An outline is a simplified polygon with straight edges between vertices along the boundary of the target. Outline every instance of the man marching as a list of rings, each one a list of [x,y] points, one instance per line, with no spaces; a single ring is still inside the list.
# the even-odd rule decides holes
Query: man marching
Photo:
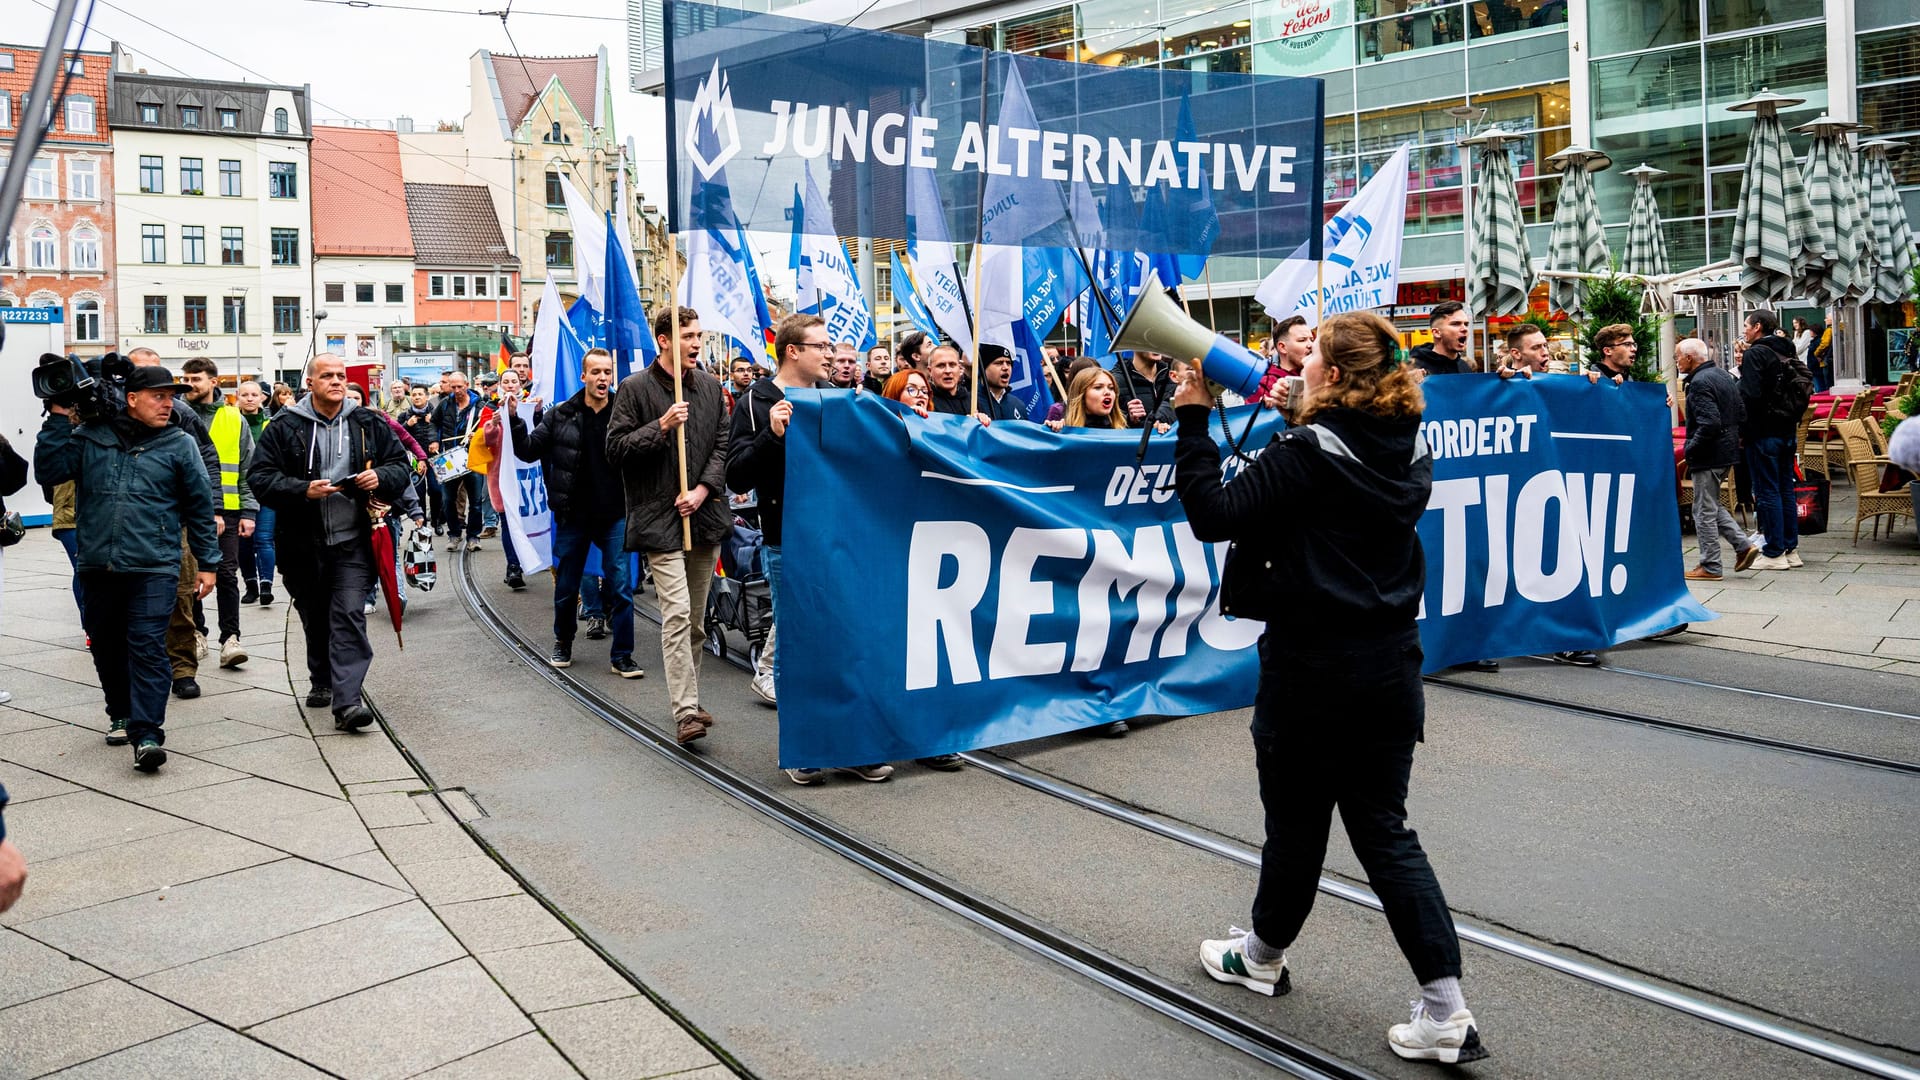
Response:
[[[348,399],[345,361],[322,353],[307,364],[308,396],[286,410],[264,429],[248,476],[254,493],[277,514],[276,543],[279,566],[305,632],[310,689],[305,704],[314,709],[331,705],[337,730],[358,731],[372,724],[372,713],[362,702],[362,684],[373,655],[367,636],[363,606],[376,580],[368,502],[397,502],[410,476],[407,454],[384,416],[375,410],[355,407]]]
[[[705,643],[704,610],[719,543],[730,533],[731,516],[725,496],[727,451],[726,411],[718,380],[697,366],[703,335],[694,310],[678,310],[678,341],[673,340],[673,310],[660,311],[652,323],[660,351],[659,360],[619,383],[607,429],[607,459],[620,472],[625,498],[625,549],[645,553],[653,578],[661,614],[663,661],[678,741],[682,744],[704,737],[714,718],[700,706],[698,678],[701,652]],[[675,374],[680,375],[682,401],[675,403]],[[675,429],[685,427],[683,460]],[[690,526],[691,549],[683,539],[682,520]],[[681,491],[682,460],[688,489]]]

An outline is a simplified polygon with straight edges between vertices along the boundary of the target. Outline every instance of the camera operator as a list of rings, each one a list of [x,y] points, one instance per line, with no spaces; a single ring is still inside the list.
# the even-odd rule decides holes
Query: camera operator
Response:
[[[1486,1056],[1461,994],[1459,942],[1443,894],[1415,833],[1407,827],[1405,806],[1414,746],[1423,737],[1424,705],[1417,613],[1425,582],[1423,553],[1415,529],[1431,494],[1432,462],[1419,430],[1423,401],[1412,367],[1392,367],[1397,343],[1392,324],[1372,313],[1353,313],[1328,318],[1303,369],[1306,397],[1298,405],[1300,425],[1275,438],[1231,483],[1222,484],[1220,451],[1208,428],[1211,399],[1197,370],[1187,373],[1178,393],[1177,491],[1197,539],[1234,542],[1221,573],[1221,612],[1271,622],[1259,643],[1261,671],[1251,726],[1266,834],[1251,931],[1201,943],[1201,958],[1210,977],[1270,995],[1288,988],[1286,954],[1312,908],[1335,806],[1421,989],[1411,1022],[1390,1027],[1388,1045],[1401,1058],[1456,1063]]]
[[[126,376],[124,410],[78,424],[67,406],[52,401],[35,449],[35,472],[44,484],[75,483],[78,572],[86,578],[85,623],[110,722],[109,744],[131,741],[136,767],[151,773],[166,761],[163,730],[168,690],[165,638],[181,563],[174,537],[184,534],[197,564],[191,598],[204,597],[214,586],[220,556],[211,488],[205,483],[205,465],[191,435],[171,423],[179,393],[188,389],[161,366],[141,366]]]

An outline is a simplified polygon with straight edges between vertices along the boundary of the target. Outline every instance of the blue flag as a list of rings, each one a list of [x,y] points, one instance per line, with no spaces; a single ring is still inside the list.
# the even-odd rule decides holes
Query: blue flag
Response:
[[[1168,209],[1168,222],[1181,252],[1175,259],[1181,277],[1189,280],[1201,276],[1219,230],[1219,217],[1212,200],[1211,189],[1207,184],[1196,188],[1179,190],[1171,194]],[[1191,107],[1191,91],[1183,88],[1176,129],[1178,139],[1191,144],[1198,139]],[[1162,278],[1168,285],[1174,284],[1176,279]]]
[[[1014,323],[1013,369],[1008,391],[1022,401],[1028,418],[1037,422],[1045,420],[1054,402],[1041,338],[1027,321],[1023,320]]]
[[[614,354],[616,380],[623,379],[639,368],[651,363],[657,356],[658,348],[647,322],[647,316],[639,298],[632,267],[627,264],[623,247],[617,240],[612,215],[610,211],[606,216],[604,296],[605,310],[601,313],[604,318],[606,345]]]
[[[937,341],[940,337],[940,331],[925,303],[918,294],[916,283],[906,269],[901,259],[899,250],[895,249],[891,255],[891,290],[895,306],[904,313],[916,329]]]

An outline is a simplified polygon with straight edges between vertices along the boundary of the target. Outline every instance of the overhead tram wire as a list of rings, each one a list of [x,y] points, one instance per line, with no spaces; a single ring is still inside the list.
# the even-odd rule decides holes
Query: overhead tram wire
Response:
[[[525,55],[521,51],[513,37],[506,11],[497,12],[504,33],[515,58],[519,63],[526,78],[533,98],[547,118],[550,128],[559,126],[559,121],[553,114],[545,99],[543,86],[535,82]],[[556,142],[549,144],[559,147],[561,158],[571,166],[575,176],[583,176],[582,166],[573,156],[567,142]],[[609,208],[601,206],[594,185],[588,183],[584,193],[597,213],[605,213]],[[581,185],[574,185],[576,190],[580,190]]]

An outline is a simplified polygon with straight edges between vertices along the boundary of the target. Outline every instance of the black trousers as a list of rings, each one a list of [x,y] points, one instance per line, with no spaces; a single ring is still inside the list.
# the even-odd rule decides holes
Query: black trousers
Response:
[[[1424,700],[1420,669],[1423,657],[1415,631],[1400,639],[1347,649],[1290,649],[1261,640],[1262,671],[1252,724],[1266,835],[1258,888],[1252,911],[1253,927],[1263,942],[1282,949],[1295,941],[1315,901],[1334,808],[1338,808],[1350,842],[1383,906],[1396,941],[1420,983],[1461,974],[1458,940],[1445,897],[1415,832],[1407,826],[1405,805],[1414,746],[1423,736]]]
[[[90,570],[80,575],[86,584],[83,623],[91,640],[91,654],[101,686],[109,719],[126,719],[128,737],[135,745],[148,737],[164,743],[163,727],[171,684],[171,669],[166,648],[167,627],[176,607],[177,573],[126,573]]]
[[[373,655],[367,632],[364,605],[376,579],[370,547],[366,539],[359,538],[340,544],[322,546],[305,557],[281,560],[282,576],[301,622],[306,642],[307,666],[312,687],[332,689],[332,708],[337,712],[360,703],[364,679]]]
[[[216,575],[216,596],[218,613],[219,639],[221,644],[240,634],[239,624],[240,598],[239,585],[240,525],[241,511],[222,511],[220,513],[225,523],[219,539],[222,556]]]

